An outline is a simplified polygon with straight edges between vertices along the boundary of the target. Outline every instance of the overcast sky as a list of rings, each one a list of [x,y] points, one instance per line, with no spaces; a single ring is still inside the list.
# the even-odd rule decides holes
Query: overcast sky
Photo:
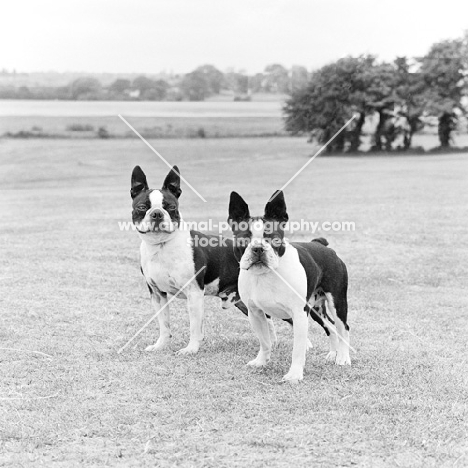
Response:
[[[262,71],[268,63],[281,63],[288,67],[297,63],[311,69],[348,54],[373,53],[386,60],[399,55],[423,55],[436,40],[461,36],[468,25],[468,0],[325,0],[53,0],[3,0],[0,15],[0,67],[20,71],[146,72],[172,71],[187,72],[202,64],[210,63],[224,71],[230,66],[250,73]]]

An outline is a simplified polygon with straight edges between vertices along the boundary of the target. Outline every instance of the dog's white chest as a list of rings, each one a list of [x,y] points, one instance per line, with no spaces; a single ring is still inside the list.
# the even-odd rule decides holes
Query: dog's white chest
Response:
[[[300,262],[298,256],[296,249],[289,245],[284,255],[280,260],[278,268],[274,270],[269,270],[262,274],[257,270],[245,270],[241,269],[238,283],[239,291],[242,301],[249,306],[253,306],[262,310],[266,313],[281,319],[290,318],[293,316],[293,311],[299,307],[304,307],[307,290],[307,280],[305,271]]]
[[[140,249],[141,255],[141,264],[144,276],[150,285],[163,293],[167,293],[172,295],[178,292],[190,279],[195,274],[194,267],[193,254],[190,239],[190,233],[179,231],[176,237],[169,242],[158,245],[153,245],[143,242]],[[184,297],[183,291],[179,296]]]

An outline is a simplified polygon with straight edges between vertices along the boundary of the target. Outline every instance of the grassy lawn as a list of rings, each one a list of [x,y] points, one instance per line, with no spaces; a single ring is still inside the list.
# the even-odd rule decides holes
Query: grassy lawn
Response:
[[[304,382],[296,387],[279,383],[291,360],[292,332],[285,324],[276,323],[280,342],[271,363],[260,373],[246,368],[245,363],[256,355],[257,343],[246,319],[236,310],[222,310],[218,299],[206,298],[207,340],[198,356],[177,358],[172,352],[148,354],[142,350],[156,338],[157,326],[154,322],[122,355],[116,352],[153,314],[138,265],[138,239],[135,233],[119,231],[118,222],[130,220],[129,180],[132,167],[138,163],[145,169],[152,187],[159,187],[168,169],[138,140],[0,140],[1,226],[2,269],[0,275],[0,464],[11,466],[108,466],[259,467],[263,466],[458,467],[468,466],[467,279],[468,155],[318,158],[285,191],[291,220],[355,221],[355,232],[297,233],[294,240],[324,236],[348,265],[350,277],[349,302],[353,367],[340,369],[324,361],[329,345],[321,329],[313,323],[309,332],[314,347],[308,354]],[[206,205],[184,185],[180,209],[186,220],[226,219],[229,191],[236,190],[248,201],[254,214],[260,214],[268,197],[304,164],[313,149],[301,139],[258,138],[205,140],[153,140],[156,147],[170,162],[177,163],[186,179],[208,199]],[[188,341],[188,318],[183,300],[172,306],[173,352]]]
[[[196,118],[190,117],[127,117],[128,121],[146,138],[199,138],[201,131],[206,138],[215,138],[256,136],[285,135],[281,116],[273,117],[214,117],[200,116]],[[103,126],[109,133],[111,137],[121,138],[134,137],[133,132],[115,115],[110,116],[65,116],[61,117],[53,116],[11,116],[5,117],[0,115],[0,136],[9,133],[14,135],[20,132],[29,132],[40,137],[84,139],[97,138],[97,130]],[[92,126],[90,131],[74,131],[70,129],[81,127]]]

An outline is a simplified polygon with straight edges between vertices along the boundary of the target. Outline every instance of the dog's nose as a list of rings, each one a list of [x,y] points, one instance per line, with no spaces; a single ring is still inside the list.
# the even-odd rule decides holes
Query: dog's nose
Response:
[[[252,252],[257,255],[263,254],[264,250],[263,246],[259,245],[257,245],[252,247]]]
[[[153,211],[155,212],[151,213],[151,217],[155,220],[161,220],[163,218],[163,214],[159,211]]]

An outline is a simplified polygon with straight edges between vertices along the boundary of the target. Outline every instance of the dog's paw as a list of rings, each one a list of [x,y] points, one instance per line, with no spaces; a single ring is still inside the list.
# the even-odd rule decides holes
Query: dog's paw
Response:
[[[268,361],[265,358],[256,356],[256,358],[250,361],[246,364],[247,366],[252,367],[258,368],[261,367],[266,366]]]
[[[336,351],[330,351],[326,356],[325,360],[329,362],[331,362],[335,363],[336,359],[336,355],[337,355]]]
[[[337,365],[343,366],[346,365],[351,365],[351,361],[350,358],[349,353],[342,353],[338,352],[336,356],[335,363]]]
[[[151,352],[164,350],[165,349],[169,346],[170,341],[168,340],[159,340],[158,338],[158,340],[155,344],[147,346],[145,349],[145,351]]]
[[[192,355],[197,353],[199,349],[199,345],[198,344],[196,345],[188,343],[190,344],[176,352],[176,355],[182,356],[185,355]]]
[[[303,370],[301,369],[290,369],[288,373],[283,377],[282,381],[285,382],[292,384],[297,384],[301,381],[303,380]]]

